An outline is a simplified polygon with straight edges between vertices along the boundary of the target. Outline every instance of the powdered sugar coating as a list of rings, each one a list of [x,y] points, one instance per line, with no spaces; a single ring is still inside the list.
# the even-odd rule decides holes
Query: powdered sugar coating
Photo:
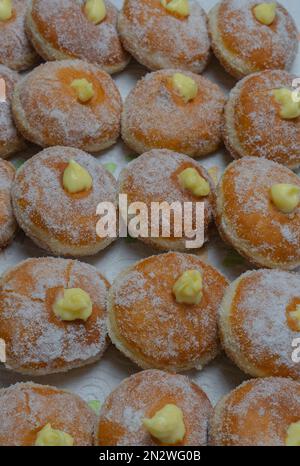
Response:
[[[215,204],[215,219],[220,232],[228,242],[250,261],[258,265],[273,268],[294,269],[300,264],[300,205],[290,214],[283,213],[273,204],[270,194],[270,188],[276,183],[288,183],[300,186],[300,178],[287,168],[272,161],[263,158],[245,157],[230,164],[225,171],[217,188]]]
[[[197,367],[199,369],[215,357],[218,351],[218,343],[216,322],[217,318],[217,310],[227,285],[227,280],[213,267],[203,262],[196,256],[190,254],[174,253],[169,253],[150,257],[138,262],[120,274],[115,280],[109,295],[109,320],[108,325],[110,337],[115,345],[135,362],[144,368],[155,368],[176,371]],[[176,281],[183,272],[192,269],[199,270],[202,275],[203,283],[203,296],[199,304],[191,305],[176,302],[172,290]]]
[[[189,157],[179,153],[163,149],[158,149],[147,152],[129,163],[123,170],[120,175],[119,182],[119,192],[128,196],[128,202],[144,202],[150,208],[150,202],[166,202],[170,205],[176,202],[184,203],[187,202],[193,203],[193,210],[195,216],[195,205],[200,202],[204,203],[204,234],[206,240],[208,227],[212,219],[212,192],[214,188],[213,182],[205,169]],[[183,188],[180,184],[178,176],[183,170],[190,167],[196,169],[200,176],[209,182],[210,188],[210,194],[207,196],[199,197],[195,196],[188,190]],[[185,242],[188,238],[184,237],[184,232],[182,238],[174,238],[174,235],[169,242],[168,238],[164,238],[164,244],[169,243],[169,249],[185,249]],[[159,247],[161,239],[151,238],[146,239]]]
[[[5,66],[0,65],[0,79],[4,80],[5,84],[5,97],[4,101],[0,103],[0,157],[5,158],[24,147],[24,143],[23,139],[16,129],[12,115],[11,102],[14,88],[19,79],[19,75]]]
[[[100,202],[110,202],[117,207],[117,188],[115,179],[95,158],[84,152],[74,148],[64,147],[52,147],[44,150],[27,161],[18,171],[12,190],[12,194],[15,213],[19,223],[27,235],[40,246],[58,255],[75,255],[94,254],[112,242],[115,238],[102,238],[97,234],[96,227],[99,217],[97,213],[97,207]],[[62,184],[63,173],[71,158],[87,170],[92,177],[93,183],[91,190],[85,193],[71,194],[66,191]]]
[[[10,68],[16,70],[24,70],[32,66],[38,61],[38,57],[27,37],[25,31],[25,17],[27,5],[27,0],[12,0],[13,14],[11,19],[4,21],[0,21],[0,41],[1,45],[0,54],[0,62]]]
[[[26,138],[43,147],[62,145],[75,147],[92,152],[111,146],[119,136],[121,111],[122,105],[120,93],[111,77],[98,66],[79,60],[63,60],[56,62],[50,62],[40,65],[25,77],[21,81],[16,87],[13,99],[13,112],[16,123],[20,131]],[[91,100],[83,104],[77,98],[76,92],[71,86],[72,80],[85,78],[93,84],[94,94]]]
[[[96,434],[96,444],[101,445],[138,446],[154,446],[158,444],[146,430],[142,423],[143,418],[152,416],[167,403],[174,403],[182,410],[186,430],[186,434],[180,445],[206,445],[208,421],[211,413],[211,405],[205,393],[194,383],[184,376],[171,374],[156,370],[147,370],[134,375],[124,380],[111,394],[107,399],[101,409],[98,427]]]
[[[269,69],[289,69],[295,59],[298,48],[297,27],[293,19],[284,7],[277,2],[275,19],[271,25],[265,25],[259,22],[253,13],[253,9],[257,4],[257,0],[223,0],[210,12],[210,30],[213,48],[220,61],[234,76],[241,77],[254,72]],[[265,3],[273,3],[269,0]]]
[[[300,383],[286,378],[279,378],[272,377],[261,379],[253,379],[245,382],[220,400],[215,409],[210,428],[210,437],[212,445],[253,446],[284,446],[287,434],[287,430],[291,423],[298,422],[300,418]]]
[[[147,75],[138,82],[126,99],[122,116],[122,136],[127,145],[138,153],[142,153],[152,149],[168,149],[183,153],[194,157],[198,157],[212,152],[217,149],[221,141],[221,129],[223,122],[222,115],[225,102],[225,96],[219,87],[202,76],[187,72],[185,74],[193,79],[198,85],[198,95],[186,105],[172,88],[171,79],[176,70],[161,70]]]
[[[37,433],[49,422],[52,428],[61,430],[67,433],[73,437],[75,446],[93,445],[93,430],[96,416],[83,400],[76,395],[48,386],[29,383],[19,383],[8,388],[0,390],[0,423],[1,427],[0,436],[0,446],[30,446],[35,444]]]
[[[164,68],[178,68],[198,73],[202,72],[208,61],[210,45],[207,28],[207,20],[205,12],[196,0],[189,0],[190,12],[188,17],[179,17],[167,11],[161,4],[160,0],[125,0],[123,7],[119,15],[118,28],[123,45],[139,62],[152,70],[156,70]]]
[[[108,282],[91,266],[70,260],[50,258],[27,259],[2,276],[0,292],[0,336],[6,343],[7,358],[6,367],[22,373],[34,375],[43,375],[57,372],[61,372],[93,362],[101,357],[107,345],[106,312],[106,296],[108,288]],[[69,322],[63,321],[54,314],[52,307],[59,293],[64,289],[75,287],[81,288],[89,294],[93,304],[93,312],[87,321],[78,320]]]
[[[288,319],[288,310],[296,298],[300,301],[300,274],[277,270],[260,270],[247,272],[230,285],[226,295],[234,290],[229,302],[225,307],[226,298],[224,298],[224,306],[221,306],[221,333],[225,349],[238,365],[247,372],[254,376],[260,375],[267,376],[281,376],[292,377],[296,379],[300,378],[300,366],[292,360],[293,340],[300,337],[300,332],[291,328]]]
[[[121,71],[129,61],[129,57],[123,49],[116,30],[118,11],[110,1],[105,0],[106,12],[106,16],[103,21],[96,25],[88,20],[84,12],[84,8],[85,0],[30,0],[27,16],[27,27],[30,37],[37,49],[46,60],[52,60],[74,58],[80,58],[92,63],[98,64],[101,68],[110,73]]]
[[[300,118],[288,120],[280,117],[280,106],[275,100],[273,93],[274,89],[287,88],[293,91],[292,83],[296,76],[283,71],[267,71],[248,76],[239,82],[231,92],[225,110],[224,141],[228,149],[235,158],[246,156],[264,157],[292,168],[297,168],[300,164]]]
[[[11,201],[11,188],[12,184],[15,174],[15,170],[13,166],[8,162],[0,159],[0,248],[5,247],[11,240],[16,230],[17,226],[14,216]]]

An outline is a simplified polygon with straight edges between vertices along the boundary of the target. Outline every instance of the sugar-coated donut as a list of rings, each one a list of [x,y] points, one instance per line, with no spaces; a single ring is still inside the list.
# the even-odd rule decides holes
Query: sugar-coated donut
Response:
[[[219,311],[219,326],[222,344],[226,352],[235,363],[244,371],[255,377],[279,376],[300,379],[300,365],[292,361],[293,340],[300,337],[300,321],[292,316],[300,303],[300,274],[285,271],[260,269],[260,270],[246,272],[233,282],[226,291]]]
[[[263,158],[245,157],[231,163],[226,169],[217,187],[214,208],[215,221],[222,238],[226,241],[248,260],[255,265],[270,268],[293,269],[300,265],[300,205],[290,214],[283,213],[273,204],[270,194],[270,190],[273,185],[285,183],[300,186],[300,178],[287,168],[277,163]]]
[[[118,10],[110,1],[105,0],[106,16],[99,24],[95,24],[88,19],[84,12],[85,0],[29,0],[29,4],[26,17],[26,26],[27,32],[35,48],[44,59],[49,61],[79,58],[98,65],[109,74],[123,70],[129,62],[129,56],[124,50],[119,39],[116,27],[117,25]]]
[[[6,158],[15,153],[25,148],[25,142],[22,137],[18,132],[14,123],[12,115],[11,102],[14,88],[19,79],[19,75],[5,66],[0,65],[0,80],[3,80],[1,87],[5,94],[0,97],[4,99],[0,103],[0,158]]]
[[[293,119],[283,119],[280,115],[280,106],[276,101],[272,93],[275,89],[286,88],[292,90],[292,82],[297,77],[281,70],[272,70],[254,74],[246,77],[237,84],[232,90],[228,101],[225,107],[225,123],[223,129],[224,143],[234,159],[246,156],[263,157],[285,165],[292,169],[297,168],[300,164],[300,117]]]
[[[189,157],[182,154],[164,149],[159,149],[147,152],[131,162],[124,168],[119,177],[119,192],[127,195],[128,203],[138,202],[142,202],[146,204],[150,213],[151,203],[154,202],[160,203],[166,202],[170,205],[176,202],[180,202],[182,206],[186,202],[192,202],[194,206],[194,216],[196,215],[195,206],[198,201],[204,203],[204,240],[207,240],[208,228],[212,220],[212,192],[215,188],[213,182],[205,169],[195,161]],[[170,237],[164,237],[161,230],[159,237],[138,237],[144,242],[160,249],[184,251],[187,249],[186,242],[189,240],[182,230],[182,237],[176,237],[174,231],[174,223],[171,223]],[[208,182],[210,190],[209,194],[202,197],[198,197],[188,190],[181,186],[178,176],[181,172],[188,168],[194,168],[199,174],[203,178]],[[192,227],[196,229],[196,224]]]
[[[12,184],[15,174],[15,170],[13,166],[10,162],[0,159],[0,249],[5,247],[9,244],[13,237],[15,233],[17,225],[13,212],[11,201],[11,188]]]
[[[256,0],[222,0],[209,12],[209,30],[211,38],[213,51],[223,66],[230,74],[239,79],[249,74],[270,69],[289,69],[297,55],[298,45],[298,34],[297,27],[292,17],[282,5],[276,2],[276,15],[274,21],[269,25],[263,24],[255,17],[254,8],[260,3]],[[275,3],[268,0],[263,3]]]
[[[108,74],[97,66],[80,60],[63,60],[55,62],[50,62],[41,65],[25,76],[15,88],[13,99],[13,108],[14,118],[18,128],[25,138],[43,147],[62,145],[76,147],[93,153],[106,148],[115,143],[119,135],[122,102],[120,94],[114,82]],[[76,91],[71,84],[76,80],[86,79],[93,87],[94,95],[90,100],[84,103],[78,100]]]
[[[12,0],[12,18],[5,20],[0,20],[0,42],[1,46],[0,51],[0,63],[14,70],[25,70],[36,64],[40,60],[36,52],[32,46],[25,32],[25,20],[27,5],[27,0]]]
[[[125,0],[122,10],[119,14],[118,29],[124,47],[133,55],[136,60],[151,70],[170,68],[176,68],[197,73],[201,73],[207,64],[210,53],[210,44],[207,27],[207,15],[196,0],[189,0],[190,14],[186,17],[179,16],[166,10],[159,0]]]
[[[58,146],[46,149],[25,162],[18,171],[12,189],[12,196],[14,212],[20,226],[29,237],[40,247],[56,255],[71,256],[77,257],[95,254],[109,245],[115,238],[98,236],[96,228],[99,217],[97,213],[97,207],[100,202],[110,202],[117,207],[117,184],[112,174],[105,169],[93,156],[74,148]],[[92,178],[92,187],[88,190],[76,193],[70,193],[64,188],[62,180],[64,172],[70,160],[73,160],[86,169]]]
[[[177,405],[182,411],[186,432],[182,442],[176,445],[191,445],[203,446],[207,444],[207,435],[208,421],[212,411],[211,403],[202,389],[186,377],[178,374],[171,374],[157,370],[148,370],[139,372],[124,380],[108,397],[102,406],[96,430],[96,445],[111,446],[150,446],[161,445],[147,431],[142,423],[143,418],[150,417],[168,403]]]
[[[225,102],[225,96],[218,86],[201,76],[187,72],[183,73],[194,80],[198,86],[197,96],[189,102],[184,103],[174,90],[171,83],[172,76],[179,70],[163,70],[150,73],[140,80],[129,94],[125,102],[122,117],[122,136],[126,144],[133,150],[139,154],[146,152],[152,149],[169,149],[195,157],[204,156],[216,150],[221,143],[221,130],[223,122],[223,109]]]
[[[176,253],[166,253],[141,260],[121,273],[115,280],[109,293],[108,302],[108,328],[111,339],[118,349],[137,364],[144,369],[153,368],[175,371],[187,370],[195,367],[200,369],[217,355],[219,348],[217,334],[217,311],[228,282],[215,268],[203,262],[195,255]],[[178,278],[186,271],[192,269],[197,270],[202,274],[203,286],[203,295],[199,304],[186,304],[177,302],[172,292],[173,287]]]
[[[66,371],[73,368],[80,367],[100,359],[107,346],[106,305],[106,298],[109,285],[105,278],[93,267],[87,264],[71,260],[55,258],[39,258],[25,260],[9,270],[2,277],[0,283],[0,337],[6,342],[6,367],[22,374],[41,375]],[[77,319],[70,321],[63,320],[54,313],[53,306],[55,302],[60,296],[64,289],[80,288],[89,294],[92,304],[92,313],[86,321]]]
[[[0,433],[0,446],[34,446],[36,441],[37,435],[42,428],[50,422],[53,429],[58,429],[72,436],[74,441],[74,446],[89,446],[93,444],[93,433],[96,417],[94,413],[82,399],[78,396],[69,392],[51,386],[36,384],[32,382],[18,383],[9,387],[0,390],[0,424],[2,427]]]
[[[271,377],[270,378],[254,379],[246,381],[220,400],[216,406],[210,425],[209,444],[223,446],[284,446],[290,425],[300,420],[300,383],[287,378]]]

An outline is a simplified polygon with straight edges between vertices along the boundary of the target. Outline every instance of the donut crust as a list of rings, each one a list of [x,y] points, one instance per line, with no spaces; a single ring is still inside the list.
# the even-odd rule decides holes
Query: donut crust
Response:
[[[300,274],[277,270],[260,269],[256,271],[249,271],[243,274],[230,285],[226,291],[219,310],[219,327],[221,343],[227,354],[240,369],[254,377],[266,377],[270,376],[289,377],[300,380],[300,366],[293,362],[291,356],[293,339],[299,338],[300,333],[290,326],[288,318],[288,310],[296,300],[300,302]]]
[[[119,350],[139,366],[145,369],[153,368],[177,372],[196,368],[200,370],[219,353],[217,330],[217,310],[219,306],[228,282],[215,268],[203,262],[196,255],[177,253],[170,252],[142,260],[120,273],[115,280],[110,290],[108,298],[108,330],[111,340]],[[203,297],[199,305],[178,304],[172,294],[172,287],[179,276],[185,271],[191,269],[196,269],[201,271],[203,275]]]
[[[277,2],[276,17],[273,23],[269,26],[262,25],[254,16],[252,10],[257,4],[257,0],[239,0],[238,4],[233,0],[223,0],[210,10],[208,17],[208,26],[213,52],[227,72],[239,80],[249,74],[269,69],[290,69],[297,54],[298,48],[298,34],[297,27],[293,19],[284,7]]]
[[[29,259],[8,270],[2,277],[0,283],[0,337],[6,342],[6,368],[23,374],[35,376],[63,372],[92,363],[100,359],[108,344],[106,321],[106,299],[109,283],[95,268],[87,264],[76,261],[49,257],[47,258]],[[58,294],[67,288],[81,288],[89,294],[93,304],[92,315],[86,320],[64,321],[54,315],[53,306]]]
[[[5,86],[5,100],[0,103],[0,158],[6,158],[25,148],[26,147],[25,142],[21,135],[17,130],[13,120],[11,104],[14,88],[20,79],[19,74],[3,65],[0,65],[0,79],[4,80]]]
[[[117,184],[112,174],[109,172],[90,155],[78,149],[58,146],[46,149],[36,155],[24,163],[18,171],[12,189],[12,197],[14,212],[20,226],[29,237],[41,248],[55,255],[79,257],[96,254],[112,243],[116,238],[99,236],[96,229],[99,218],[97,211],[98,204],[102,202],[112,202],[117,212]],[[91,190],[71,194],[64,189],[62,182],[64,172],[71,158],[87,170],[92,177],[93,183]]]
[[[39,66],[26,76],[16,85],[12,102],[14,120],[19,130],[25,138],[42,147],[56,146],[58,145],[75,147],[93,153],[107,148],[114,144],[119,137],[122,102],[120,94],[113,80],[107,73],[97,66],[80,60],[63,60],[55,62],[48,62]],[[77,100],[76,92],[71,86],[73,79],[86,79],[93,84],[94,92],[92,99],[84,104]]]
[[[162,70],[148,74],[137,83],[126,99],[122,114],[122,137],[125,143],[139,155],[152,149],[167,149],[186,154],[192,157],[200,157],[214,152],[221,143],[221,133],[223,122],[223,110],[225,103],[225,97],[220,87],[201,76],[188,72],[184,73],[198,83],[198,94],[194,99],[186,104],[175,92],[171,84],[171,77],[180,70]]]
[[[67,391],[56,388],[51,386],[36,384],[32,382],[18,383],[9,387],[0,390],[0,423],[2,427],[0,434],[0,446],[34,446],[38,432],[47,424],[50,423],[52,428],[61,430],[72,436],[74,440],[74,446],[88,446],[93,444],[93,433],[96,416],[84,401],[78,396]]]
[[[148,370],[137,373],[126,379],[111,393],[102,406],[96,430],[96,445],[105,446],[121,445],[126,446],[157,446],[162,444],[154,440],[142,425],[142,418],[151,417],[167,403],[173,403],[182,409],[186,431],[183,441],[175,445],[203,446],[207,444],[207,436],[208,420],[212,412],[212,408],[209,399],[199,386],[184,376],[176,374],[171,374],[157,370]],[[134,429],[131,424],[134,423]]]
[[[208,229],[212,219],[212,191],[215,189],[214,184],[204,167],[200,165],[189,157],[172,151],[161,149],[147,152],[129,163],[122,171],[119,177],[119,193],[127,195],[128,203],[139,202],[144,202],[148,207],[150,212],[151,202],[166,202],[170,205],[175,202],[179,202],[182,204],[186,202],[193,202],[194,206],[198,202],[204,202],[204,240],[208,241]],[[181,187],[178,178],[179,173],[190,167],[196,169],[200,176],[204,178],[210,185],[210,191],[209,195],[202,197],[195,196],[187,190]],[[163,237],[162,234],[157,238],[147,237],[139,237],[139,239],[145,243],[162,250],[187,251],[192,251],[186,247],[186,243],[189,239],[183,235],[181,238],[174,236],[174,228],[172,228],[170,237]],[[195,208],[194,210],[193,229],[196,229]]]
[[[0,54],[0,63],[8,67],[13,70],[19,71],[26,70],[38,63],[40,59],[30,42],[25,31],[25,20],[27,4],[27,0],[12,0],[13,13],[12,18],[6,21],[0,21],[0,41],[1,45]]]
[[[272,202],[269,193],[271,186],[278,183],[289,183],[300,186],[299,177],[286,167],[264,158],[244,157],[228,165],[223,174],[216,189],[216,195],[214,201],[214,219],[221,237],[251,263],[259,267],[272,268],[279,268],[290,271],[300,265],[300,205],[290,214],[285,214],[279,211]]]
[[[205,12],[196,0],[189,0],[190,14],[187,18],[180,17],[170,13],[161,5],[160,0],[125,0],[123,7],[119,14],[118,21],[118,29],[123,45],[133,56],[137,61],[153,71],[161,69],[176,68],[200,74],[204,69],[210,57],[210,42],[207,27],[207,16]]]
[[[300,415],[300,383],[287,378],[271,377],[270,378],[252,379],[243,383],[220,400],[215,407],[209,430],[209,444],[217,446],[284,446],[288,428],[290,424],[299,421]]]
[[[297,169],[300,164],[300,117],[292,120],[285,120],[280,117],[280,106],[273,97],[272,91],[283,87],[292,89],[291,84],[296,77],[284,71],[265,71],[248,76],[243,79],[232,89],[224,111],[225,123],[223,127],[223,139],[226,147],[234,159],[249,156],[266,158],[282,164],[291,169]]]
[[[26,18],[26,31],[37,52],[47,61],[74,59],[82,59],[100,66],[105,71],[110,74],[122,71],[130,61],[130,57],[122,47],[117,31],[117,24],[118,10],[110,1],[105,0],[107,16],[100,24],[96,25],[89,21],[86,17],[83,10],[84,0],[50,0],[29,0]]]
[[[15,168],[10,162],[0,159],[0,249],[5,248],[12,240],[15,234],[17,228],[17,224],[14,216],[13,211],[11,200],[11,188],[15,174]]]

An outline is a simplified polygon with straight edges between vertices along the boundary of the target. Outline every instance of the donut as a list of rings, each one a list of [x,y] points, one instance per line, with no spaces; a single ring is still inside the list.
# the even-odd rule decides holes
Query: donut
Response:
[[[49,423],[53,429],[57,429],[72,437],[74,446],[89,446],[93,444],[93,430],[96,420],[96,416],[84,401],[78,396],[69,392],[51,386],[36,384],[32,382],[18,383],[7,388],[0,389],[0,423],[2,427],[0,434],[0,446],[35,446],[39,432]]]
[[[9,270],[1,277],[0,286],[0,336],[6,343],[6,368],[20,373],[34,376],[62,372],[89,364],[99,360],[107,346],[106,309],[106,298],[109,285],[105,278],[93,267],[87,264],[72,260],[46,257],[25,260]],[[81,290],[88,296],[91,304],[89,316],[86,320],[80,317],[68,320],[65,314],[57,314],[57,306],[62,304],[66,307],[62,300],[66,298],[66,290]],[[72,306],[71,311],[75,311],[78,307],[76,302],[71,301]]]
[[[207,65],[210,54],[210,43],[207,26],[207,15],[196,0],[189,0],[189,14],[185,16],[168,11],[163,5],[161,0],[125,0],[123,7],[118,18],[118,29],[123,46],[131,53],[136,60],[151,70],[156,70],[170,68],[176,68],[197,73],[201,73]]]
[[[14,216],[11,201],[11,188],[12,184],[15,174],[15,170],[13,166],[10,162],[0,159],[0,249],[6,247],[11,241],[15,233],[17,228],[17,224]]]
[[[207,436],[208,420],[212,412],[210,401],[202,389],[187,377],[177,374],[172,374],[157,370],[146,370],[133,375],[122,382],[108,397],[102,406],[96,429],[96,445],[104,446],[155,446],[163,444],[149,433],[143,424],[143,419],[152,417],[155,413],[169,403],[179,407],[183,414],[183,420],[185,427],[185,434],[182,440],[176,445],[203,446],[207,444]]]
[[[257,17],[256,10],[257,5],[261,8],[261,3],[256,0],[221,0],[209,13],[208,27],[211,39],[213,52],[227,72],[239,79],[249,74],[270,69],[290,69],[297,54],[298,48],[298,32],[297,27],[293,19],[286,9],[279,3],[268,0],[262,3],[271,3],[271,8],[275,5],[276,9],[267,24]]]
[[[23,139],[16,129],[12,115],[11,103],[14,87],[19,80],[19,74],[0,64],[0,70],[1,94],[2,92],[0,103],[0,158],[6,158],[25,148],[25,143]],[[1,27],[1,20],[0,22],[0,29]]]
[[[271,196],[271,191],[274,186],[287,184],[299,191],[300,183],[299,177],[286,167],[275,162],[263,158],[251,157],[244,157],[229,164],[222,176],[217,187],[213,206],[215,221],[221,237],[251,263],[260,267],[270,268],[293,269],[300,265],[300,208],[299,203],[291,213],[284,213],[274,203]]]
[[[90,152],[97,152],[109,147],[116,142],[120,131],[120,122],[122,102],[120,94],[115,84],[109,75],[97,66],[80,60],[64,60],[55,62],[48,62],[37,67],[20,81],[15,88],[12,103],[13,113],[16,125],[25,138],[42,147],[61,145],[71,146]],[[89,94],[81,94],[82,90],[80,86]]]
[[[271,377],[270,378],[252,379],[243,383],[220,400],[214,410],[209,429],[209,441],[210,445],[227,446],[283,446],[287,444],[288,438],[293,426],[300,421],[300,383],[287,378]]]
[[[232,157],[236,159],[246,156],[263,157],[282,164],[292,169],[299,167],[300,163],[300,117],[285,119],[280,116],[280,106],[274,97],[274,90],[283,88],[292,90],[292,82],[296,77],[283,70],[272,70],[253,74],[244,78],[232,90],[229,98],[225,107],[225,123],[223,129],[224,142]]]
[[[6,19],[1,18],[1,12],[0,15],[0,41],[1,45],[0,52],[0,63],[14,70],[20,71],[25,70],[35,65],[39,60],[38,56],[27,37],[25,30],[25,20],[27,4],[27,0],[5,0],[8,8],[8,14]]]
[[[219,350],[217,334],[217,311],[228,282],[215,268],[203,262],[195,255],[172,252],[146,258],[129,267],[117,276],[110,290],[108,298],[108,329],[111,340],[119,350],[143,369],[157,368],[172,371],[181,371],[195,368],[199,370],[216,356]],[[188,303],[179,300],[173,289],[178,282],[184,276],[184,272],[194,271],[202,276],[201,296],[199,301]]]
[[[129,94],[125,102],[122,114],[122,138],[129,147],[137,153],[141,154],[152,149],[168,149],[186,154],[193,157],[200,157],[215,151],[221,143],[221,130],[223,122],[223,110],[225,102],[225,96],[219,87],[205,78],[186,71],[184,75],[193,80],[197,87],[196,97],[186,103],[173,87],[172,80],[179,70],[162,70],[150,73],[140,80]]]
[[[12,189],[12,198],[15,215],[20,226],[29,237],[41,248],[55,255],[79,257],[96,254],[116,239],[108,236],[100,237],[96,228],[99,217],[97,213],[97,205],[102,202],[111,202],[117,209],[117,184],[113,176],[92,156],[78,149],[58,146],[45,149],[28,160],[18,170]],[[63,180],[64,174],[70,165],[70,161],[74,161],[86,170],[91,179],[91,188],[78,192],[70,192],[64,187]]]
[[[118,37],[117,24],[118,10],[110,1],[105,0],[105,18],[96,24],[90,20],[85,13],[86,0],[30,0],[26,17],[26,28],[29,38],[40,55],[47,61],[71,59],[82,59],[100,66],[105,71],[110,74],[118,72],[124,69],[130,60],[129,55],[124,50]]]
[[[300,337],[300,316],[297,318],[297,304],[300,309],[300,274],[279,270],[260,269],[256,271],[249,271],[243,274],[230,285],[226,291],[221,304],[219,314],[219,326],[222,344],[228,356],[245,372],[255,377],[266,377],[270,376],[289,377],[300,380],[300,365],[292,361],[293,340]]]
[[[212,220],[212,192],[214,189],[214,184],[206,170],[194,160],[189,157],[182,154],[163,149],[158,149],[147,152],[129,163],[122,171],[119,178],[119,193],[127,195],[127,199],[129,204],[136,202],[142,202],[146,204],[150,213],[152,202],[162,203],[167,202],[170,206],[174,203],[180,202],[183,211],[185,201],[193,204],[194,217],[196,214],[196,203],[200,202],[204,202],[204,239],[207,240],[208,228]],[[187,248],[188,237],[184,234],[184,224],[182,227],[181,237],[175,237],[175,222],[170,221],[170,237],[163,237],[162,221],[160,221],[160,231],[157,237],[138,237],[144,242],[159,249],[185,251]],[[204,196],[197,196],[188,189],[182,186],[179,175],[188,168],[193,169],[208,183],[208,194]],[[197,229],[195,217],[193,229]]]

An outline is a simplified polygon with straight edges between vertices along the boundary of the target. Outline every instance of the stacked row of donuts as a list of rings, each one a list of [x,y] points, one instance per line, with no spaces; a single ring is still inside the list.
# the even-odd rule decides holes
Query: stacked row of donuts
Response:
[[[0,64],[15,70],[22,70],[33,66],[37,61],[33,48],[48,62],[36,68],[18,83],[17,73],[1,68],[1,76],[7,83],[7,106],[2,106],[1,157],[7,157],[23,147],[25,139],[43,147],[58,145],[73,146],[93,153],[106,148],[115,142],[120,132],[121,98],[113,82],[106,73],[121,71],[129,61],[128,51],[141,63],[155,71],[139,81],[126,100],[122,114],[122,136],[127,145],[140,154],[154,148],[166,148],[197,157],[212,153],[220,145],[222,128],[225,143],[233,157],[262,156],[294,168],[299,166],[299,120],[295,113],[282,119],[278,99],[271,92],[279,88],[291,89],[295,77],[287,73],[296,55],[298,46],[297,27],[286,9],[277,3],[258,4],[253,0],[224,0],[211,10],[208,21],[205,13],[195,0],[171,0],[126,0],[120,14],[109,1],[99,0],[33,0],[26,2],[14,0],[2,0],[3,5],[0,14],[0,40],[8,43],[0,49]],[[224,124],[222,117],[225,97],[216,85],[199,76],[208,61],[211,42],[215,53],[226,69],[238,78],[244,78],[232,91],[226,107]],[[193,94],[188,97],[181,92],[184,85],[194,86]],[[15,128],[9,110],[11,99],[14,120],[19,132]],[[182,70],[181,76],[174,76],[177,70]],[[274,132],[274,138],[268,138],[270,131]],[[17,87],[13,96],[12,89],[17,82]],[[83,63],[76,60],[84,60],[91,64]]]
[[[55,403],[57,389],[29,384],[15,386],[0,392],[0,420],[7,426],[0,437],[0,444],[26,445],[41,441],[39,433],[48,424],[71,436],[76,444],[123,445],[183,444],[188,445],[206,445],[208,425],[211,444],[225,445],[236,444],[299,444],[300,377],[298,359],[292,359],[292,343],[300,334],[299,306],[300,302],[300,279],[298,274],[279,270],[261,269],[245,273],[229,286],[226,278],[215,268],[204,262],[195,255],[170,252],[141,260],[118,275],[111,287],[106,279],[93,267],[78,261],[55,258],[28,259],[7,271],[1,278],[0,307],[0,335],[6,344],[6,368],[30,376],[62,372],[100,360],[108,344],[108,337],[122,353],[143,369],[147,369],[125,380],[108,398],[102,407],[98,421],[87,408],[82,414],[85,423],[80,437],[73,424],[79,421],[77,408],[55,419],[56,413],[62,406]],[[237,388],[218,403],[214,411],[205,393],[187,378],[174,373],[194,368],[199,371],[220,352],[219,336],[223,347],[231,359],[245,372],[260,379],[252,379]],[[184,434],[175,441],[155,430],[155,416],[161,416],[168,422],[169,416],[178,415],[177,408],[184,419]],[[20,424],[20,413],[28,390],[31,400],[30,406],[39,421],[32,421],[32,413],[25,410]],[[42,418],[38,417],[41,409],[44,413]],[[187,278],[193,274],[192,284]],[[169,415],[165,410],[176,410]],[[145,419],[153,420],[148,425]],[[95,424],[95,439],[92,441]]]
[[[103,274],[90,265],[72,259],[52,258],[29,259],[6,271],[0,282],[0,338],[6,343],[6,369],[30,376],[53,374],[90,364],[101,359],[110,341],[143,370],[122,382],[105,401],[98,416],[79,397],[52,387],[30,383],[18,384],[0,391],[0,445],[207,445],[300,445],[300,372],[297,359],[292,357],[293,341],[300,337],[300,275],[290,271],[300,265],[300,180],[292,170],[300,166],[300,105],[292,83],[296,77],[288,72],[297,53],[297,28],[288,12],[279,3],[248,0],[222,0],[210,13],[208,18],[196,0],[126,0],[120,14],[108,0],[32,0],[25,2],[2,0],[0,7],[0,38],[5,35],[6,51],[0,50],[0,74],[6,85],[6,101],[0,105],[0,156],[5,159],[32,143],[44,148],[16,171],[8,161],[0,159],[0,247],[5,247],[15,235],[17,224],[41,248],[54,255],[76,257],[96,254],[115,239],[99,235],[97,204],[108,201],[117,209],[117,193],[127,194],[129,202],[181,202],[204,203],[204,237],[206,241],[213,218],[221,236],[252,264],[265,268],[249,271],[231,283],[214,267],[202,261],[197,255],[185,254],[187,237],[175,235],[139,238],[153,247],[174,252],[151,256],[120,272],[111,286]],[[232,391],[213,408],[205,392],[192,381],[176,372],[202,368],[216,357],[222,347],[240,369],[254,377]],[[124,142],[140,156],[126,166],[117,181],[91,154],[114,145],[121,133]],[[152,71],[138,82],[123,104],[120,93],[110,74],[123,70],[129,61],[129,54]],[[210,45],[223,67],[236,78],[242,78],[231,92],[228,101],[218,86],[200,75],[210,58]],[[226,169],[219,182],[194,159],[214,152],[223,140],[234,160]],[[27,69],[38,63],[39,56],[48,61],[21,78],[15,71]]]
[[[103,405],[99,416],[77,395],[45,385],[30,383],[20,383],[0,391],[0,416],[1,422],[0,445],[26,446],[31,445],[42,446],[51,445],[64,446],[81,445],[120,446],[145,445],[150,446],[169,445],[168,434],[162,435],[154,418],[159,413],[162,428],[164,419],[163,412],[166,406],[178,416],[177,429],[174,436],[177,440],[176,445],[201,446],[209,445],[272,446],[292,446],[299,445],[300,383],[286,378],[274,378],[252,379],[243,383],[219,402],[214,411],[207,396],[202,389],[186,377],[157,370],[146,370],[138,373],[126,379],[112,392]],[[173,424],[166,423],[165,430],[169,433]]]
[[[151,236],[147,225],[147,231],[132,233],[145,243],[163,250],[188,251],[188,243],[197,229],[204,229],[204,241],[208,240],[209,231],[214,218],[221,236],[252,264],[268,268],[294,269],[300,265],[300,178],[287,167],[263,158],[246,157],[229,164],[216,187],[211,173],[188,156],[165,149],[149,151],[131,162],[121,172],[118,183],[110,172],[93,157],[79,149],[59,146],[43,150],[24,163],[19,169],[15,177],[12,165],[6,161],[0,161],[3,196],[1,200],[3,215],[1,219],[1,242],[4,247],[14,235],[16,228],[15,217],[22,230],[40,247],[53,255],[80,257],[95,254],[113,242],[119,234],[116,227],[112,232],[98,229],[100,214],[97,210],[99,203],[111,203],[117,217],[118,193],[127,195],[129,206],[141,201],[150,212],[152,203],[173,205],[179,202],[183,210],[188,202],[192,207],[193,231],[178,230],[171,220],[169,231],[164,231],[161,218],[156,233]],[[73,188],[68,185],[67,177],[71,172],[88,178],[89,184]],[[196,208],[200,201],[204,204],[204,215],[203,224],[197,224]],[[120,218],[126,221],[130,232],[128,209],[120,209]]]

